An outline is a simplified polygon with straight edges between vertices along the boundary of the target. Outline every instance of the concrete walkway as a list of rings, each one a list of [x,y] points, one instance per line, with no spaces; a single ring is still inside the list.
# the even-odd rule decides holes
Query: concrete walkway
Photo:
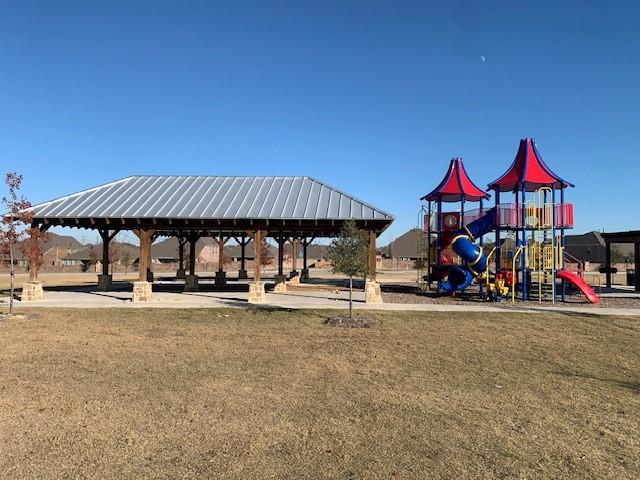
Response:
[[[158,291],[154,292],[152,301],[147,303],[132,303],[130,291],[98,292],[90,288],[70,290],[45,290],[45,300],[41,302],[24,302],[16,301],[15,305],[20,308],[229,308],[265,307],[291,309],[348,309],[348,292],[335,290],[296,290],[285,293],[267,293],[267,302],[261,305],[248,304],[248,292],[174,292]],[[613,315],[640,316],[640,309],[632,309],[560,306],[546,307],[531,305],[519,307],[504,306],[500,307],[490,303],[432,304],[385,303],[380,305],[365,304],[363,292],[358,291],[354,293],[354,308],[362,310],[410,311],[469,312],[488,312],[503,313],[511,311],[519,312],[542,313],[552,312],[591,315]],[[6,305],[9,301],[5,298],[0,301],[0,305]]]

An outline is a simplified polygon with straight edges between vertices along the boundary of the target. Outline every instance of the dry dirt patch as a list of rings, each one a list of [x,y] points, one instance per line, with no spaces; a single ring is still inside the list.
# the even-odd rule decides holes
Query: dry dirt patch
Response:
[[[343,315],[339,316],[333,316],[326,319],[323,323],[328,326],[332,327],[351,328],[369,328],[374,327],[379,324],[378,319],[367,317],[360,315],[355,315],[351,317]]]

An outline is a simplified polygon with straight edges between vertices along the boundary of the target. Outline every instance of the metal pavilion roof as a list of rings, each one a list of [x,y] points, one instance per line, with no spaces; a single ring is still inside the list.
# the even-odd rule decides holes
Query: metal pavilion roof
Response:
[[[138,219],[235,220],[245,219],[268,220],[342,220],[348,219],[390,222],[395,218],[388,213],[311,177],[298,176],[132,176],[32,206],[34,218],[45,221],[75,219]]]

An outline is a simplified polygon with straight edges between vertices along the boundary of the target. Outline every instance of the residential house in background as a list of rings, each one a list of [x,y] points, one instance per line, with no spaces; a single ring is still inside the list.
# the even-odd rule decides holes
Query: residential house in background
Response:
[[[418,244],[420,229],[415,228],[406,232],[391,242],[386,246],[382,247],[378,250],[379,254],[386,258],[410,261],[415,261],[418,257]]]
[[[79,249],[71,253],[63,259],[63,265],[67,267],[75,267],[82,271],[100,271],[102,254],[102,243],[86,245]],[[123,257],[128,254],[130,265],[137,264],[139,248],[133,244],[118,242],[111,242],[111,251],[112,263],[119,266]]]
[[[605,242],[600,232],[593,231],[580,235],[567,235],[565,238],[565,251],[570,255],[586,262],[600,264],[605,264],[606,249]],[[631,261],[634,256],[634,248],[633,244],[613,244],[614,255],[620,258],[612,258],[613,263],[623,263],[625,259]]]
[[[65,265],[64,260],[68,255],[84,247],[75,237],[59,235],[54,233],[47,233],[46,237],[38,243],[43,252],[43,263],[41,268],[45,271],[53,267],[61,267]],[[14,255],[14,264],[19,267],[27,268],[29,263],[23,252],[24,241],[15,248]]]

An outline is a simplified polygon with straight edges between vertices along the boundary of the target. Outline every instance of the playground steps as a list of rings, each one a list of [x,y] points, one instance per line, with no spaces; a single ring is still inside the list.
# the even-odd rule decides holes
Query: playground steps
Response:
[[[553,293],[553,286],[551,282],[545,282],[540,285],[536,282],[534,282],[528,286],[528,292],[529,300],[534,301],[539,301],[542,296],[542,300],[551,300]]]

